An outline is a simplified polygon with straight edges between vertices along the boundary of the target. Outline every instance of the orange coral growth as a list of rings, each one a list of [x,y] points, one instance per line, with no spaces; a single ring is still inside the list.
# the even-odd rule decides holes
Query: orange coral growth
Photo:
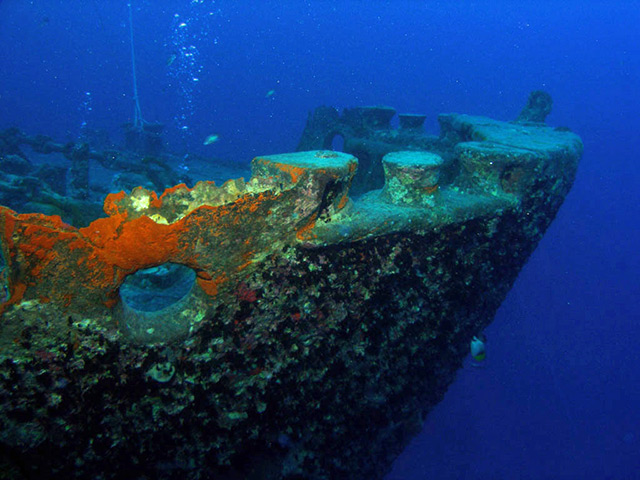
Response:
[[[256,259],[265,258],[283,245],[314,238],[313,230],[323,196],[317,192],[345,184],[332,182],[347,170],[344,166],[305,168],[263,158],[254,160],[265,173],[252,180],[251,189],[241,180],[228,181],[220,188],[212,182],[201,182],[192,188],[182,184],[166,189],[159,198],[154,192],[138,187],[129,194],[122,192],[107,195],[103,204],[107,217],[97,219],[82,229],[65,224],[60,217],[37,214],[19,214],[0,206],[0,238],[7,267],[10,298],[0,309],[25,299],[36,299],[88,314],[94,310],[111,309],[119,302],[119,287],[127,276],[139,270],[171,262],[188,266],[196,272],[197,284],[206,295],[217,296],[223,290],[230,293],[235,283],[256,265]],[[272,175],[278,171],[288,174],[293,184],[287,189],[275,184]],[[346,192],[336,191],[339,209],[348,201]],[[305,182],[304,188],[297,185],[302,175],[308,173],[311,183]],[[304,215],[300,219],[299,206],[302,199],[305,206]],[[349,173],[355,169],[355,164],[348,167]]]
[[[345,192],[341,198],[338,204],[337,209],[340,210],[347,204],[348,200],[348,196]]]
[[[301,175],[306,172],[306,169],[286,164],[274,164],[284,172],[290,174],[292,182],[296,183]]]
[[[178,248],[178,238],[180,231],[185,227],[180,223],[166,225],[157,223],[145,216],[127,222],[124,213],[116,216],[96,220],[90,225],[80,230],[81,234],[94,245],[101,248],[110,263],[128,271],[156,265],[166,262]]]
[[[189,188],[185,183],[181,183],[172,187],[167,188],[162,194],[159,198],[161,200],[170,195],[171,195],[180,190],[186,190],[184,191],[189,192],[193,191],[193,188]]]
[[[126,197],[126,193],[123,191],[119,191],[121,192],[108,194],[104,202],[103,207],[104,210],[107,215],[113,215],[119,212],[121,208],[117,205],[121,201]]]
[[[213,278],[205,272],[198,272],[196,279],[199,285],[205,293],[211,296],[217,296],[220,286],[226,282],[227,278],[225,274],[221,274]]]
[[[260,163],[267,163],[281,171],[290,175],[291,181],[293,183],[297,183],[300,176],[309,170],[308,169],[301,167],[296,166],[289,164],[277,162],[268,162],[263,159],[259,158],[255,159]]]
[[[307,224],[300,228],[298,230],[296,234],[297,239],[302,241],[307,240],[313,237],[311,232],[315,226],[316,215],[314,214],[311,219]]]
[[[80,296],[87,301],[79,303],[98,303],[111,307],[118,298],[117,291],[126,276],[139,270],[169,262],[184,264],[196,270],[198,284],[206,294],[215,296],[228,279],[226,271],[236,275],[250,266],[255,252],[270,248],[272,242],[253,231],[266,232],[265,219],[279,197],[269,192],[256,195],[246,195],[230,204],[218,206],[202,205],[174,223],[158,223],[144,214],[133,219],[123,200],[127,197],[122,193],[107,195],[104,209],[112,214],[108,217],[97,219],[88,226],[78,229],[64,224],[59,217],[48,217],[38,214],[19,215],[6,208],[2,208],[3,240],[15,274],[9,278],[12,304],[31,291],[29,298],[46,298],[63,305],[77,303]]]
[[[18,303],[22,300],[27,287],[24,283],[19,282],[9,283],[9,300],[6,302],[0,305],[0,314],[4,313],[7,307]]]

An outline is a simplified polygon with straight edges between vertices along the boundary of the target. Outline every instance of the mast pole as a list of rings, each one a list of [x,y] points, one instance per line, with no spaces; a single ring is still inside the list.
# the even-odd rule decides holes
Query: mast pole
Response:
[[[134,42],[133,27],[132,4],[131,2],[128,3],[129,23],[130,42],[131,50],[131,61],[133,85],[133,96],[135,104],[134,107],[134,118],[133,123],[134,127],[141,130],[145,122],[144,121],[142,116],[138,93],[137,82],[135,58]]]

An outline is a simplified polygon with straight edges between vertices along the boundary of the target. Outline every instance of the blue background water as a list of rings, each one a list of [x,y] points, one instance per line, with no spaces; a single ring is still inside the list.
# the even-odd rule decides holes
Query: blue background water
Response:
[[[398,459],[387,480],[435,478],[440,479],[513,478],[640,479],[640,254],[640,158],[640,2],[377,1],[134,1],[133,8],[140,100],[145,120],[166,122],[169,147],[243,162],[255,155],[294,150],[309,110],[323,104],[341,107],[384,103],[402,111],[428,113],[427,130],[437,133],[436,114],[451,111],[514,119],[532,89],[544,89],[553,95],[555,108],[547,123],[572,127],[584,139],[585,151],[575,187],[489,329],[489,357],[482,368],[464,367],[443,401],[427,419],[423,431]],[[5,0],[0,3],[0,128],[15,124],[29,133],[46,133],[61,141],[79,136],[83,122],[90,128],[106,128],[116,138],[120,124],[131,120],[133,109],[127,3],[123,1],[73,0],[26,1]],[[202,140],[214,132],[221,140],[205,148]]]

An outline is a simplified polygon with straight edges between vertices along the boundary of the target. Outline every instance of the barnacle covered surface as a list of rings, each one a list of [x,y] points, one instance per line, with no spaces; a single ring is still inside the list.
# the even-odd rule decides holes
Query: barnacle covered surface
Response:
[[[316,150],[255,158],[251,180],[232,180],[219,187],[205,181],[190,189],[181,184],[159,196],[143,188],[108,196],[104,204],[107,216],[79,229],[65,224],[59,218],[0,209],[0,229],[8,290],[0,327],[0,463],[18,479],[47,474],[70,478],[380,478],[433,405],[441,399],[467,352],[469,339],[487,325],[558,209],[573,182],[582,146],[576,134],[539,123],[510,123],[463,115],[441,115],[442,135],[436,139],[418,133],[414,117],[399,131],[388,128],[389,110],[375,107],[345,114],[346,118],[309,124],[302,138],[326,140],[341,129],[347,153]],[[140,312],[122,302],[118,291],[125,278],[140,269],[176,262],[194,270],[197,279],[190,293],[174,305],[153,313]],[[382,186],[350,199],[350,185],[362,185],[355,168],[393,151],[390,169],[378,163]],[[428,161],[416,162],[416,151],[428,152]]]

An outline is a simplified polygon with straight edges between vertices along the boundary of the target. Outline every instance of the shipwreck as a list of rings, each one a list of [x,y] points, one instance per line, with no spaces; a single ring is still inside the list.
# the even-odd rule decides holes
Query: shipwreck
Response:
[[[0,208],[4,292],[0,323],[0,469],[16,478],[380,479],[431,409],[441,399],[469,351],[469,341],[488,325],[572,186],[582,151],[581,139],[565,127],[553,128],[544,123],[552,102],[544,92],[533,92],[519,118],[510,122],[459,114],[439,115],[440,135],[428,136],[423,129],[424,115],[400,114],[397,128],[390,125],[396,111],[390,107],[320,108],[310,114],[297,152],[254,158],[251,178],[173,186],[162,193],[143,187],[106,195],[103,215],[81,225],[71,223],[88,197],[87,161],[115,162],[114,158],[77,145],[57,145],[13,133],[13,141],[0,142],[2,163],[19,163],[21,141],[42,154],[57,152],[75,161],[76,209],[62,192],[50,194],[61,214],[18,213],[13,205]],[[128,298],[123,284],[139,275],[137,287],[146,282],[147,307]],[[161,283],[184,285],[185,292],[166,304],[155,297]],[[343,152],[330,149],[336,136],[343,137]]]

